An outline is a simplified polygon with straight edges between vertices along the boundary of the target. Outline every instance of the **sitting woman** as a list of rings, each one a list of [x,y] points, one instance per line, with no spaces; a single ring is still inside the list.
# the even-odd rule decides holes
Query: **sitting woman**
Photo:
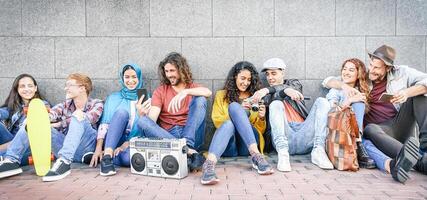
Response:
[[[201,184],[216,184],[219,180],[215,173],[215,165],[218,159],[222,156],[244,156],[251,155],[252,165],[258,173],[263,175],[272,174],[273,170],[271,166],[265,159],[258,149],[257,140],[259,140],[261,149],[263,148],[263,139],[262,135],[266,127],[265,115],[266,109],[264,105],[260,105],[258,111],[254,111],[250,108],[252,104],[247,99],[252,96],[259,86],[259,77],[254,65],[248,62],[243,61],[235,64],[232,68],[229,73],[223,90],[217,91],[212,111],[212,119],[214,124],[217,129],[212,139],[209,149],[207,159],[203,165],[203,171],[201,179]]]
[[[116,172],[114,165],[129,167],[130,165],[129,156],[129,138],[140,135],[138,128],[136,128],[136,122],[139,118],[136,109],[136,104],[138,100],[137,90],[143,86],[142,72],[139,66],[135,64],[128,64],[123,66],[119,73],[119,78],[122,89],[108,96],[106,100],[100,126],[98,130],[97,146],[91,161],[90,166],[96,166],[98,159],[101,159],[100,175],[105,176],[114,175]],[[104,139],[105,137],[105,141],[104,151],[102,155],[102,149]]]
[[[376,168],[374,160],[370,158],[364,147],[362,143],[363,119],[368,103],[367,97],[369,96],[369,87],[367,81],[366,74],[366,70],[365,66],[362,61],[356,58],[345,60],[341,68],[341,78],[346,87],[351,87],[357,89],[360,93],[347,98],[343,91],[344,90],[331,89],[326,96],[332,107],[339,106],[343,109],[351,106],[355,114],[359,130],[360,133],[356,143],[357,145],[357,149],[358,161],[361,168]]]
[[[0,155],[4,154],[10,142],[23,124],[26,118],[26,110],[28,107],[30,101],[34,98],[38,98],[43,99],[40,94],[38,90],[38,86],[36,81],[31,75],[25,74],[21,74],[15,78],[8,96],[4,104],[0,108]],[[21,162],[24,166],[26,164],[28,159],[28,155],[23,157]],[[50,105],[45,101],[44,101],[47,107]]]

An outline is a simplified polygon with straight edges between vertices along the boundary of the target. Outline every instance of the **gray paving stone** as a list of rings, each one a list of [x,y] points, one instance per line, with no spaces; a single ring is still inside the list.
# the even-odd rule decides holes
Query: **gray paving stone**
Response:
[[[22,73],[27,73],[32,75],[37,78],[54,78],[54,39],[46,37],[41,38],[35,37],[0,37],[0,65],[1,77],[11,77],[13,78]]]
[[[335,1],[331,0],[304,0],[300,1],[292,0],[285,0],[281,1],[275,1],[275,36],[332,36],[335,34]]]
[[[5,101],[9,94],[10,89],[11,90],[14,79],[15,78],[0,78],[0,85],[3,87],[0,87],[0,105],[3,105],[4,101]]]
[[[73,38],[56,38],[56,50],[55,54],[56,60],[56,77],[60,78],[64,78],[68,76],[68,74],[76,72],[81,72],[85,73],[92,78],[109,78],[113,79],[117,78],[117,72],[120,67],[118,64],[118,38],[84,38],[77,37]]]
[[[37,80],[39,85],[39,89],[41,93],[45,98],[47,100],[48,100],[51,105],[51,106],[55,106],[56,104],[64,102],[66,96],[64,88],[65,84],[65,79],[40,79],[42,80]]]
[[[322,80],[300,80],[302,85],[303,85],[303,95],[309,97],[311,97],[311,99],[305,101],[308,108],[310,109],[315,101],[318,97],[325,97],[326,93],[327,95],[327,90],[322,87],[321,84]]]
[[[395,37],[367,37],[366,42],[367,51],[372,52],[377,48],[384,44],[386,44],[392,47],[396,50],[396,56],[395,63],[399,65],[407,65],[410,67],[417,69],[421,71],[426,72],[426,45],[424,36],[399,36]],[[369,57],[366,53],[366,63],[369,63]]]
[[[181,52],[181,39],[177,38],[119,38],[119,60],[120,64],[124,64],[128,62],[135,62],[141,66],[145,78],[152,79],[158,79],[158,66],[161,60],[162,60],[171,52]]]
[[[366,0],[355,1],[347,0],[343,0],[339,1],[336,1],[336,36],[349,35],[353,36],[358,35],[395,35],[395,1],[383,0],[374,0],[376,1]]]
[[[286,74],[287,77],[297,78],[301,79],[305,78],[305,43],[304,38],[298,37],[288,37],[284,38],[276,37],[272,38],[264,37],[248,37],[244,39],[244,59],[254,64],[260,72],[265,61],[270,58],[277,57],[283,59],[287,65]]]
[[[311,37],[306,39],[306,79],[323,79],[331,75],[338,74],[341,66],[344,61],[350,58],[358,58],[362,60],[362,62],[365,57],[366,52],[365,49],[365,41],[363,37]]]
[[[86,5],[87,25],[87,35],[92,36],[149,36],[149,0],[130,0],[120,1],[110,0],[106,1],[98,0],[88,0]]]
[[[159,0],[150,2],[150,35],[153,36],[212,36],[212,12],[211,1],[205,0]]]
[[[17,36],[21,35],[21,1],[19,0],[0,0],[0,36]]]
[[[51,0],[23,0],[22,13],[22,32],[24,36],[84,36],[86,31],[85,28],[85,0],[79,0],[55,1]]]
[[[427,35],[427,1],[423,0],[397,0],[396,27],[396,35]]]
[[[187,60],[190,64],[191,69],[194,79],[225,79],[227,75],[230,68],[236,63],[243,59],[243,42],[242,38],[183,38],[182,43],[182,50],[183,56],[187,58]]]
[[[273,36],[274,32],[274,0],[262,0],[264,1],[250,0],[245,1],[237,0],[213,0],[213,35],[216,36]]]

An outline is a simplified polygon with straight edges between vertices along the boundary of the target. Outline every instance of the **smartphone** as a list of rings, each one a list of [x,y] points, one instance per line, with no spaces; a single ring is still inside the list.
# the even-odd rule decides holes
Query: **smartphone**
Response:
[[[383,93],[383,95],[382,93],[379,99],[380,101],[385,102],[390,102],[394,95],[392,94],[387,93]]]
[[[145,88],[139,88],[141,89],[137,89],[137,93],[138,99],[139,100],[142,95],[145,95],[143,100],[142,103],[143,103],[147,100],[148,100],[149,97],[148,96],[147,89]]]

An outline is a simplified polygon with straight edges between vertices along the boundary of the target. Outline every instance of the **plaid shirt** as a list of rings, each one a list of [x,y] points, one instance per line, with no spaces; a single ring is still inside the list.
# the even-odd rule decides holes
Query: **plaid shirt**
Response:
[[[68,127],[70,123],[72,115],[76,109],[73,100],[69,99],[64,102],[56,105],[50,110],[49,115],[50,120],[52,123],[59,122],[61,124],[59,128],[56,128],[64,134],[68,133]],[[92,127],[96,130],[103,110],[103,103],[101,100],[97,99],[88,98],[88,100],[83,111],[85,114],[85,118],[91,123]]]

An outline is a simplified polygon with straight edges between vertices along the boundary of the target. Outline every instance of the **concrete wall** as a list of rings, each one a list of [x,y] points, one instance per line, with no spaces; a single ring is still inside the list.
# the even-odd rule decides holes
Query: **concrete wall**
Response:
[[[4,101],[14,77],[21,73],[29,73],[35,76],[40,83],[40,89],[52,103],[59,103],[64,97],[63,92],[64,78],[71,72],[84,72],[93,78],[95,85],[94,97],[104,98],[111,92],[118,89],[118,72],[119,66],[128,62],[135,62],[143,66],[148,88],[154,89],[158,84],[156,69],[159,62],[168,52],[175,51],[181,52],[189,61],[196,79],[214,91],[222,87],[227,73],[231,66],[238,61],[245,60],[252,62],[259,68],[265,60],[271,57],[281,57],[289,66],[287,76],[301,79],[304,84],[306,94],[315,97],[322,95],[320,81],[328,75],[338,74],[341,63],[347,58],[356,57],[366,61],[367,57],[366,50],[372,51],[380,45],[385,43],[394,47],[397,51],[396,63],[408,65],[426,72],[427,0],[119,0],[0,0],[0,102]]]

